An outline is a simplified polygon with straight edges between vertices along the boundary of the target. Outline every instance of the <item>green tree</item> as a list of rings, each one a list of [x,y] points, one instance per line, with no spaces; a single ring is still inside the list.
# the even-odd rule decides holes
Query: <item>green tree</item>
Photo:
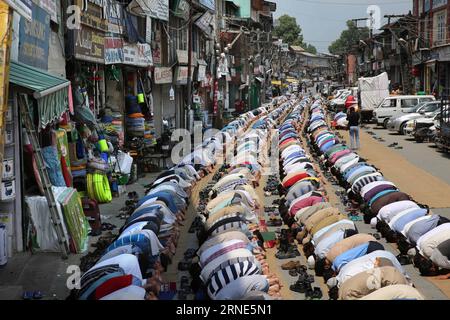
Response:
[[[342,32],[339,39],[333,42],[329,47],[329,51],[330,53],[338,55],[349,52],[353,46],[361,40],[367,39],[369,36],[369,30],[367,27],[363,28],[358,28],[353,21],[349,20],[347,23],[347,29]]]
[[[297,23],[296,18],[288,15],[282,15],[278,20],[278,25],[274,29],[274,35],[279,38],[283,39],[283,43],[287,43],[290,45],[294,45],[301,46],[303,43],[303,39],[302,30]]]
[[[307,45],[303,48],[308,52],[313,54],[317,54],[317,50],[316,47],[310,44],[306,44],[308,45],[304,44]]]
[[[279,38],[283,39],[283,42],[291,45],[300,46],[310,53],[315,54],[317,53],[317,49],[313,45],[305,43],[304,40],[301,27],[297,23],[296,18],[288,15],[282,15],[278,20],[278,25],[274,29],[274,35]]]

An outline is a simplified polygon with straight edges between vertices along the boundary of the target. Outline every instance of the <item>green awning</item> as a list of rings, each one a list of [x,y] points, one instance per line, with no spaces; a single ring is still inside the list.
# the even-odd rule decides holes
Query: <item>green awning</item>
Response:
[[[63,113],[67,110],[69,105],[68,100],[68,92],[70,81],[60,77],[54,76],[42,70],[17,62],[12,61],[10,67],[9,82],[33,91],[33,97],[37,100],[40,122],[40,127],[45,127],[51,122],[60,118]]]

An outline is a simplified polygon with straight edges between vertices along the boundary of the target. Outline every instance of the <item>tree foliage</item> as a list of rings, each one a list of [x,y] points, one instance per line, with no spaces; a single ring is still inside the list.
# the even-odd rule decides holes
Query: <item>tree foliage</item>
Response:
[[[278,20],[278,25],[274,29],[274,35],[279,38],[284,40],[282,41],[290,45],[300,46],[310,53],[315,54],[317,53],[317,49],[313,45],[305,43],[304,40],[301,27],[297,23],[296,18],[288,15],[282,15]]]
[[[306,47],[303,48],[308,52],[313,54],[317,54],[317,50],[316,47],[310,44],[307,44]]]
[[[352,46],[356,44],[361,40],[367,39],[369,36],[369,30],[367,27],[363,28],[358,28],[353,21],[349,20],[347,23],[347,29],[341,32],[340,38],[333,42],[329,47],[329,51],[330,53],[338,55],[349,52],[351,50]]]
[[[303,42],[302,30],[297,23],[296,18],[288,15],[282,15],[278,20],[278,25],[274,29],[274,35],[282,39],[284,43],[288,43],[290,45],[301,45]]]

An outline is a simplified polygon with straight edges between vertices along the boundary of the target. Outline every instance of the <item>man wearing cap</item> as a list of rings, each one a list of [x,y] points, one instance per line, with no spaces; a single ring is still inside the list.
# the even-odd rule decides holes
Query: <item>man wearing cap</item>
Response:
[[[409,283],[406,279],[395,267],[389,266],[385,266],[383,267],[371,269],[357,274],[342,284],[342,285],[338,290],[338,300],[352,300],[359,299],[383,287],[399,284],[407,285]]]
[[[378,250],[358,258],[348,263],[340,269],[339,273],[336,278],[338,283],[338,287],[342,286],[345,282],[357,274],[364,271],[375,268],[375,267],[392,266],[396,268],[409,280],[410,278],[395,256],[391,252],[383,250]]]

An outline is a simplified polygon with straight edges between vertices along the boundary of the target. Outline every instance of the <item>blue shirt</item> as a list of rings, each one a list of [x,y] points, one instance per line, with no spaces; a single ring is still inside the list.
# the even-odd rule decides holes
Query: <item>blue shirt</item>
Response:
[[[171,211],[174,214],[178,212],[178,209],[176,204],[172,197],[174,196],[168,192],[160,191],[161,192],[152,193],[147,195],[139,201],[137,205],[138,207],[140,206],[148,200],[154,198],[158,198],[162,200],[166,203],[168,207]]]
[[[340,241],[344,239],[345,230],[339,230],[335,232],[334,232],[329,236],[321,240],[315,247],[315,253],[320,259],[325,258],[326,255],[333,246]]]
[[[393,231],[401,232],[408,223],[426,215],[427,214],[427,210],[426,209],[422,209],[420,208],[406,214],[397,219],[393,225],[392,225],[391,229],[395,230]]]
[[[359,168],[364,167],[362,166],[367,166],[367,163],[363,162],[359,163],[357,163],[348,168],[347,169],[344,173],[343,176],[344,180],[346,180]]]
[[[333,270],[337,271],[339,270],[345,265],[351,261],[363,256],[367,253],[368,245],[369,247],[369,242],[367,242],[344,252],[335,258],[332,265]]]
[[[329,149],[334,146],[336,142],[334,141],[335,140],[331,141],[322,146],[320,149],[322,152],[323,153],[327,151]]]
[[[373,173],[377,171],[375,168],[368,166],[362,166],[364,167],[360,167],[356,170],[348,177],[347,181],[352,184],[356,178],[360,177],[366,174]]]

